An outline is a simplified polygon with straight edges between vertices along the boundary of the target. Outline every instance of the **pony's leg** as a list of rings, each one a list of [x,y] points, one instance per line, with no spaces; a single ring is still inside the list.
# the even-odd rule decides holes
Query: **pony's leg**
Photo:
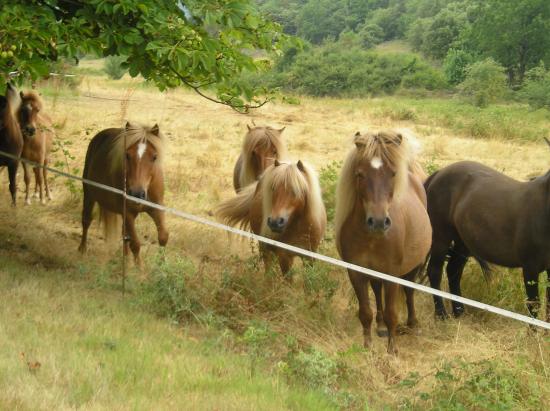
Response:
[[[10,193],[12,198],[12,205],[16,207],[16,201],[17,183],[16,179],[17,175],[17,170],[19,165],[19,161],[10,162],[8,166],[9,188]]]
[[[167,245],[169,234],[166,228],[165,221],[165,214],[163,211],[155,209],[151,209],[146,212],[153,220],[155,224],[157,229],[158,239],[159,245],[163,247]]]
[[[430,282],[430,287],[440,290],[443,268],[445,261],[446,254],[449,248],[451,241],[443,240],[434,235],[433,240],[430,258],[428,265],[427,271]],[[442,319],[448,318],[442,298],[434,295],[433,297],[435,308],[435,314],[437,318]]]
[[[135,227],[135,220],[137,216],[131,213],[127,213],[125,222],[126,226],[126,233],[129,238],[129,242],[130,248],[134,256],[135,264],[139,267],[141,267],[141,260],[139,254],[141,245],[139,240],[137,234]]]
[[[399,290],[399,285],[388,282],[384,282],[384,320],[388,329],[388,353],[393,354],[397,354],[396,339],[397,334],[398,316],[396,302]]]
[[[82,220],[82,236],[80,245],[78,249],[80,253],[85,253],[87,249],[87,238],[88,230],[91,224],[93,218],[92,213],[95,202],[91,199],[85,188],[84,191],[83,201]]]
[[[41,204],[45,204],[44,198],[43,195],[43,187],[42,174],[40,168],[34,166],[33,171],[34,171],[36,184],[38,185],[40,202]]]
[[[414,289],[408,287],[404,287],[404,289],[406,300],[407,310],[408,316],[407,323],[407,327],[414,328],[418,326],[418,321],[416,315],[414,303]],[[419,271],[421,270],[423,266],[419,266],[406,275],[403,279],[414,282],[417,276]]]
[[[376,332],[379,337],[388,337],[388,331],[384,321],[383,314],[384,308],[383,310],[382,291],[382,281],[375,279],[370,280],[372,290],[375,296],[377,310],[376,315],[376,319],[377,327]]]
[[[524,281],[527,297],[527,307],[531,316],[536,319],[540,309],[540,305],[538,289],[538,279],[539,273],[535,270],[524,267],[523,270],[523,275]]]
[[[279,265],[280,268],[283,276],[286,281],[292,282],[292,277],[288,275],[291,268],[293,264],[294,255],[290,253],[281,251],[280,250],[277,254]]]
[[[51,201],[52,199],[51,193],[49,188],[47,176],[47,170],[48,169],[44,168],[42,170],[43,175],[43,179],[45,188],[46,198]],[[44,162],[44,167],[46,167],[48,166],[48,162],[47,158]]]
[[[450,258],[447,264],[446,270],[449,284],[449,289],[452,294],[459,296],[461,296],[461,288],[460,286],[462,274],[469,257],[469,251],[460,240],[455,240],[455,244],[450,253]],[[464,313],[464,305],[458,302],[452,301],[453,316],[458,317]]]
[[[29,166],[25,163],[23,162],[24,179],[25,185],[25,204],[30,206],[31,202],[31,201],[29,197],[30,176],[29,169],[28,171]]]
[[[546,295],[546,321],[550,323],[550,269],[548,269],[547,271],[546,269],[547,276]]]
[[[348,269],[348,275],[353,287],[358,300],[359,306],[358,316],[363,327],[364,347],[367,348],[371,345],[372,341],[371,332],[371,326],[373,318],[373,314],[370,306],[368,290],[369,280],[367,277],[360,273]]]
[[[265,274],[269,274],[273,267],[274,258],[275,256],[272,249],[262,243],[261,242],[259,246],[259,250],[264,266]]]

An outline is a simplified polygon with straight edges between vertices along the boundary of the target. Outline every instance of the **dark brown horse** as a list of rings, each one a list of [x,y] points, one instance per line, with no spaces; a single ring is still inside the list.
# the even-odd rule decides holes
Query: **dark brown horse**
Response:
[[[7,86],[6,96],[0,96],[0,150],[6,152],[15,156],[20,157],[23,149],[23,139],[18,121],[18,117],[21,104],[20,96],[17,91],[9,82]],[[17,171],[19,164],[19,160],[14,160],[0,155],[0,167],[8,167],[9,187],[12,199],[12,203],[15,207],[16,201],[16,189],[17,185],[16,181]]]
[[[416,163],[413,147],[414,138],[394,131],[383,131],[375,133],[355,134],[355,145],[344,163],[337,187],[335,226],[337,248],[343,260],[351,263],[406,279],[413,280],[424,264],[430,247],[431,235],[430,223],[426,210],[426,197]],[[397,304],[399,285],[384,281],[384,303],[382,299],[380,281],[350,270],[348,274],[359,303],[359,318],[363,327],[364,344],[367,348],[371,343],[371,326],[373,315],[370,307],[368,287],[370,282],[376,298],[378,333],[384,335],[382,320],[388,331],[388,352],[397,353],[395,341],[398,321]],[[417,326],[413,289],[405,288],[408,313],[407,326],[412,327]]]
[[[258,182],[249,185],[241,190],[237,196],[222,203],[216,210],[217,217],[226,223],[233,225],[240,225],[244,228],[250,228],[254,233],[309,250],[316,251],[324,235],[326,224],[326,213],[317,176],[312,168],[301,161],[294,163],[281,163],[276,159],[274,164],[267,168]],[[285,250],[266,245],[262,243],[260,249],[267,270],[271,267],[273,253],[277,258],[283,275],[287,274],[291,267],[295,254]]]
[[[425,184],[428,200],[428,211],[433,228],[433,239],[428,274],[432,288],[439,289],[446,256],[450,249],[450,257],[446,269],[451,293],[461,296],[460,281],[464,267],[469,257],[510,268],[522,267],[527,297],[527,304],[530,314],[535,318],[540,307],[538,292],[538,273],[550,269],[550,172],[529,182],[520,182],[477,162],[463,161],[448,166],[430,176]],[[436,315],[443,318],[447,316],[441,297],[434,297]],[[464,310],[463,304],[452,301],[452,307],[454,316],[460,316]],[[547,300],[546,317],[550,322],[550,287],[547,287]]]
[[[283,159],[286,155],[286,147],[282,135],[284,128],[276,129],[269,127],[252,126],[247,125],[248,131],[244,140],[241,153],[234,167],[233,183],[236,192],[254,182],[257,181],[266,168],[273,164],[276,159]]]
[[[24,141],[24,145],[22,153],[22,158],[35,162],[43,166],[47,166],[49,161],[49,155],[52,147],[54,135],[52,122],[48,115],[43,112],[43,104],[41,99],[37,93],[31,91],[26,93],[20,92],[21,102],[21,107],[19,111],[19,121]],[[46,197],[51,201],[51,195],[48,184],[46,168],[33,167],[35,177],[35,195],[38,195],[42,204],[45,204],[44,193],[44,187]],[[23,162],[25,186],[25,203],[30,205],[30,175],[29,168],[32,167]]]
[[[83,174],[84,178],[123,190],[125,180],[128,195],[163,205],[164,187],[162,159],[164,141],[157,125],[151,128],[128,124],[123,128],[114,128],[103,130],[92,139],[88,147]],[[123,201],[122,196],[83,183],[84,195],[82,217],[83,233],[79,251],[85,253],[87,246],[87,233],[92,220],[93,205],[97,202],[100,208],[100,217],[103,223],[107,238],[113,238],[120,228],[117,215],[123,215]],[[140,244],[135,228],[135,219],[139,213],[145,212],[151,216],[157,227],[159,244],[164,247],[168,240],[168,232],[165,227],[164,212],[127,200],[126,219],[124,223],[129,240],[129,247],[133,253],[136,263],[140,266]],[[126,241],[124,251],[128,254],[128,245]]]

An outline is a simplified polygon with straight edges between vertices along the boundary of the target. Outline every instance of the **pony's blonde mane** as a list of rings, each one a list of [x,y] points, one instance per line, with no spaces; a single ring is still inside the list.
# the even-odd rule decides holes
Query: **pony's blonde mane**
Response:
[[[257,127],[249,128],[248,134],[246,134],[241,153],[243,161],[239,176],[240,187],[244,187],[257,180],[252,162],[252,158],[254,153],[255,148],[259,146],[268,149],[273,146],[277,153],[277,159],[285,158],[286,154],[286,146],[281,132],[285,129],[278,130],[268,126],[255,126]]]
[[[154,127],[149,127],[136,124],[132,124],[128,123],[126,127],[122,129],[120,133],[113,138],[110,146],[108,152],[110,159],[108,163],[112,167],[111,171],[119,170],[122,166],[125,158],[125,153],[127,149],[137,143],[149,143],[154,147],[157,152],[158,158],[157,164],[161,164],[164,152],[164,140],[160,133],[156,134],[152,131]]]
[[[267,226],[267,216],[271,214],[272,202],[272,195],[273,191],[282,186],[288,191],[292,191],[295,196],[306,204],[306,212],[312,220],[320,224],[323,224],[326,214],[319,183],[317,175],[313,168],[305,163],[301,162],[302,170],[299,169],[298,163],[281,163],[277,166],[273,165],[267,168],[259,181],[260,188],[262,195],[262,225],[261,234],[265,236],[273,235]]]
[[[355,145],[348,154],[344,162],[337,185],[336,193],[335,228],[337,241],[338,240],[341,228],[352,210],[356,201],[355,178],[355,169],[358,162],[378,158],[395,173],[394,199],[398,200],[408,188],[409,176],[409,170],[414,170],[418,167],[416,157],[420,150],[420,145],[414,136],[406,130],[384,130],[376,132],[368,132],[364,134],[356,133],[354,141]]]

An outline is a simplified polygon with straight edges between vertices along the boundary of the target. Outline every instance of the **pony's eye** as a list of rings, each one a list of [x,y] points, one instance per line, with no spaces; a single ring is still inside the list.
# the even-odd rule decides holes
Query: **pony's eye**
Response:
[[[130,160],[130,156],[129,153],[126,153],[126,160],[130,161],[128,160]]]
[[[156,154],[152,156],[152,160],[154,163],[157,159],[157,155]]]
[[[358,172],[357,174],[356,172],[356,176],[358,179],[362,179],[364,178],[364,174],[360,172]]]

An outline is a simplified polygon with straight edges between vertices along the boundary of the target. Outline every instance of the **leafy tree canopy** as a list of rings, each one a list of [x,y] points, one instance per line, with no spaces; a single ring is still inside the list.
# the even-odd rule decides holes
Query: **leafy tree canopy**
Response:
[[[295,41],[282,33],[279,24],[267,21],[257,10],[253,0],[12,0],[3,0],[0,12],[0,75],[6,79],[9,72],[19,71],[18,81],[46,76],[51,63],[63,58],[77,59],[81,56],[90,53],[106,56],[128,56],[124,64],[132,76],[140,75],[157,85],[160,90],[186,85],[209,98],[243,111],[261,105],[265,102],[267,90],[241,83],[237,80],[242,71],[256,71],[270,65],[269,60],[256,58],[258,51],[278,53],[286,44]],[[204,91],[205,87],[216,94],[216,98],[209,97]]]

